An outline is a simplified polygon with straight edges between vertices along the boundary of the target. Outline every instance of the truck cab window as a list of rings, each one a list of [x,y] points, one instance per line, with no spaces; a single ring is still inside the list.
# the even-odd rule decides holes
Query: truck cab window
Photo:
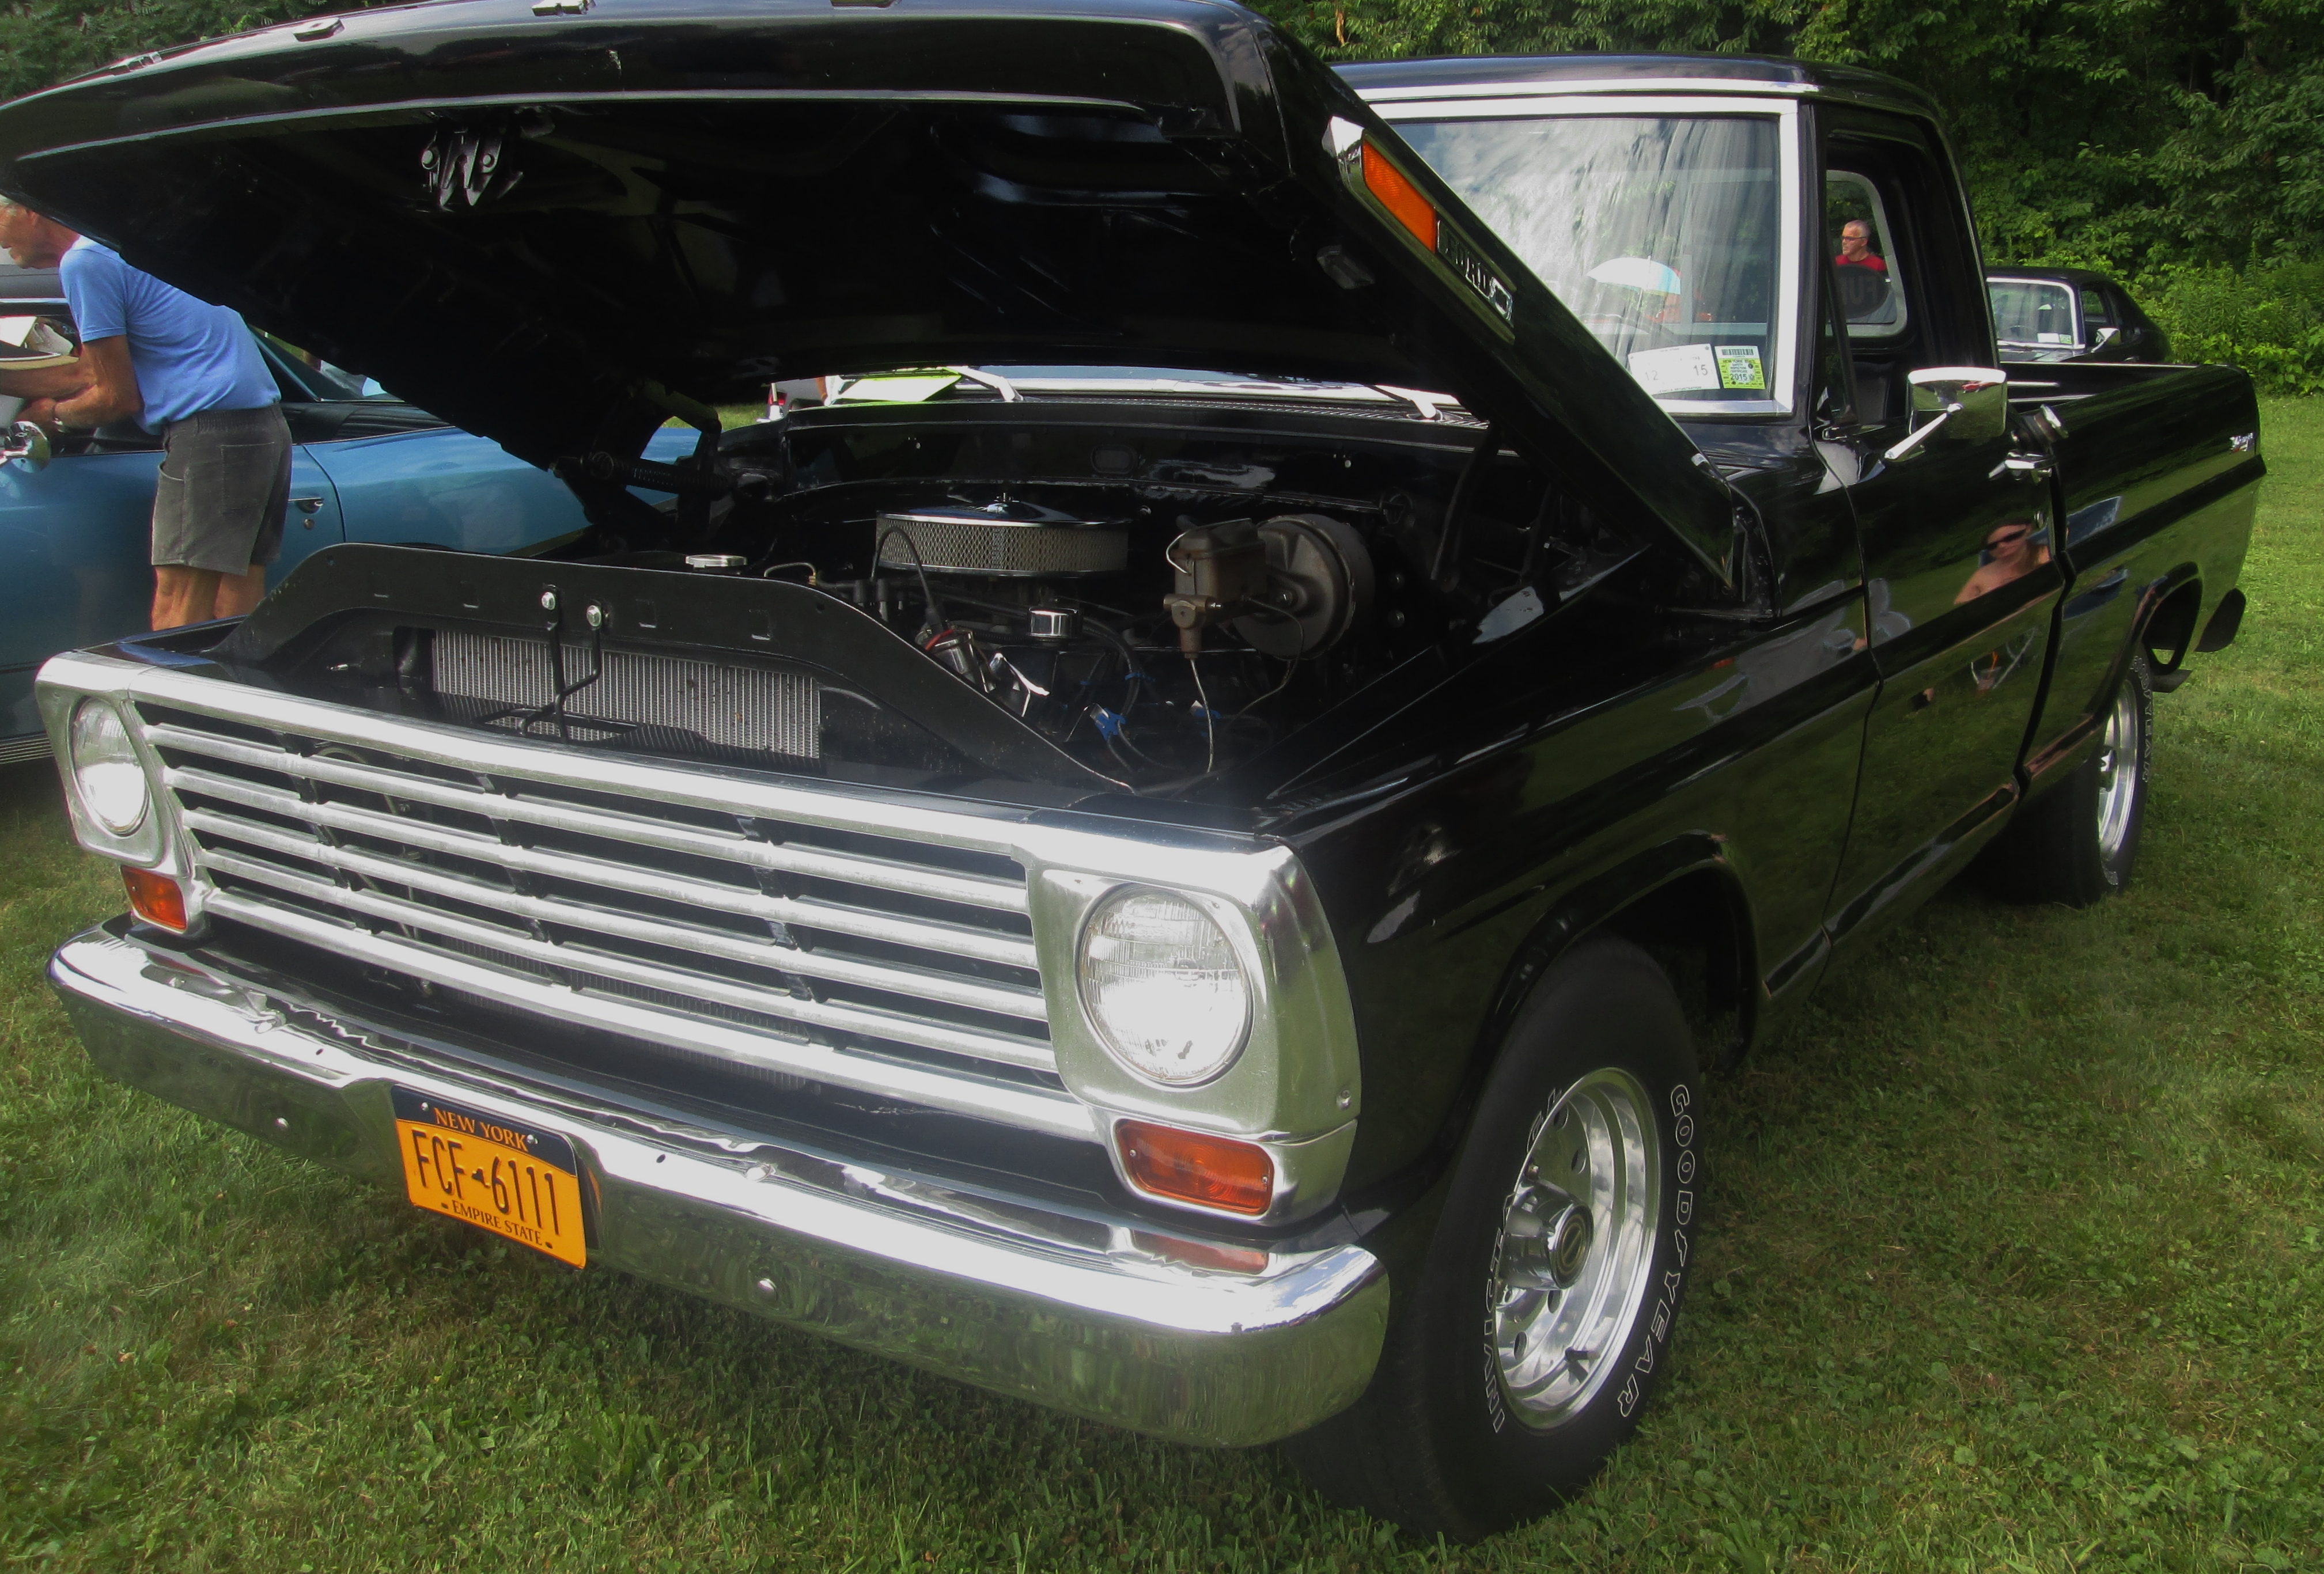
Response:
[[[2058,346],[2078,343],[2072,294],[2066,286],[2049,281],[1999,279],[1991,282],[1990,292],[1998,341],[2008,345]],[[2096,295],[2087,290],[2081,294],[2085,311],[2089,312]],[[2094,323],[2104,318],[2093,317]]]
[[[1827,173],[1825,191],[1825,241],[1851,339],[1893,339],[1903,334],[1908,324],[1902,269],[1882,194],[1874,181],[1863,174],[1835,170]]]

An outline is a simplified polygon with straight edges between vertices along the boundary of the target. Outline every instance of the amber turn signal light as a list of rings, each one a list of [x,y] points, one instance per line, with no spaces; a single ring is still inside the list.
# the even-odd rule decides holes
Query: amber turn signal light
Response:
[[[1157,1196],[1254,1217],[1265,1213],[1273,1200],[1274,1165],[1266,1151],[1255,1144],[1132,1120],[1119,1121],[1115,1133],[1126,1172],[1139,1188]]]
[[[1361,145],[1362,175],[1365,185],[1388,210],[1425,247],[1434,253],[1437,246],[1438,216],[1434,208],[1401,171],[1379,153],[1368,139]]]
[[[124,867],[123,873],[131,908],[135,916],[148,924],[183,934],[188,926],[183,893],[177,880],[145,870]]]

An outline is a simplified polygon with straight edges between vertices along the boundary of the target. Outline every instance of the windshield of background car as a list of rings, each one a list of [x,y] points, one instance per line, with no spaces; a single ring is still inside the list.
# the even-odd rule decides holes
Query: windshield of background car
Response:
[[[1793,145],[1786,116],[1771,114],[1576,114],[1487,118],[1464,106],[1459,118],[1434,118],[1448,107],[1430,105],[1426,119],[1396,116],[1397,130],[1668,411],[1691,414],[1760,413],[1788,410],[1797,264]]]
[[[2071,290],[2063,284],[2032,281],[1994,280],[1988,285],[1998,341],[2006,345],[2070,346],[2078,343]]]

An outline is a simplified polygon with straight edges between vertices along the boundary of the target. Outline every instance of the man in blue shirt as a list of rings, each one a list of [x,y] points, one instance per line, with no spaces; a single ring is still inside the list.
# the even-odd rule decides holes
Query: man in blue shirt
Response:
[[[247,327],[235,311],[205,303],[128,265],[116,253],[42,216],[0,198],[0,241],[21,267],[57,267],[82,344],[74,366],[0,374],[0,393],[27,398],[23,419],[92,427],[132,419],[164,440],[153,514],[152,558],[157,575],[151,625],[157,630],[246,613],[264,594],[264,566],[279,556],[290,483],[291,439],[279,406],[279,391]]]

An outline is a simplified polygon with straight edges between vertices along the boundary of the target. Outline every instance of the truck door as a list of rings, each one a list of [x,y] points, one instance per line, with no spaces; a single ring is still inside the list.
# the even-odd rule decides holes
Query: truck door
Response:
[[[1843,433],[1866,575],[1868,640],[1880,686],[1867,728],[1858,798],[1828,922],[1836,946],[1862,936],[1940,885],[2000,826],[2017,795],[2016,766],[2041,692],[2050,615],[2061,582],[2042,472],[2018,449],[2006,406],[1986,429],[1935,430],[1906,452],[1897,446],[1914,431],[1913,373],[1941,367],[1994,367],[1996,355],[1981,269],[1947,158],[1922,122],[1833,108],[1821,114],[1824,256],[1848,333],[1856,409]]]

